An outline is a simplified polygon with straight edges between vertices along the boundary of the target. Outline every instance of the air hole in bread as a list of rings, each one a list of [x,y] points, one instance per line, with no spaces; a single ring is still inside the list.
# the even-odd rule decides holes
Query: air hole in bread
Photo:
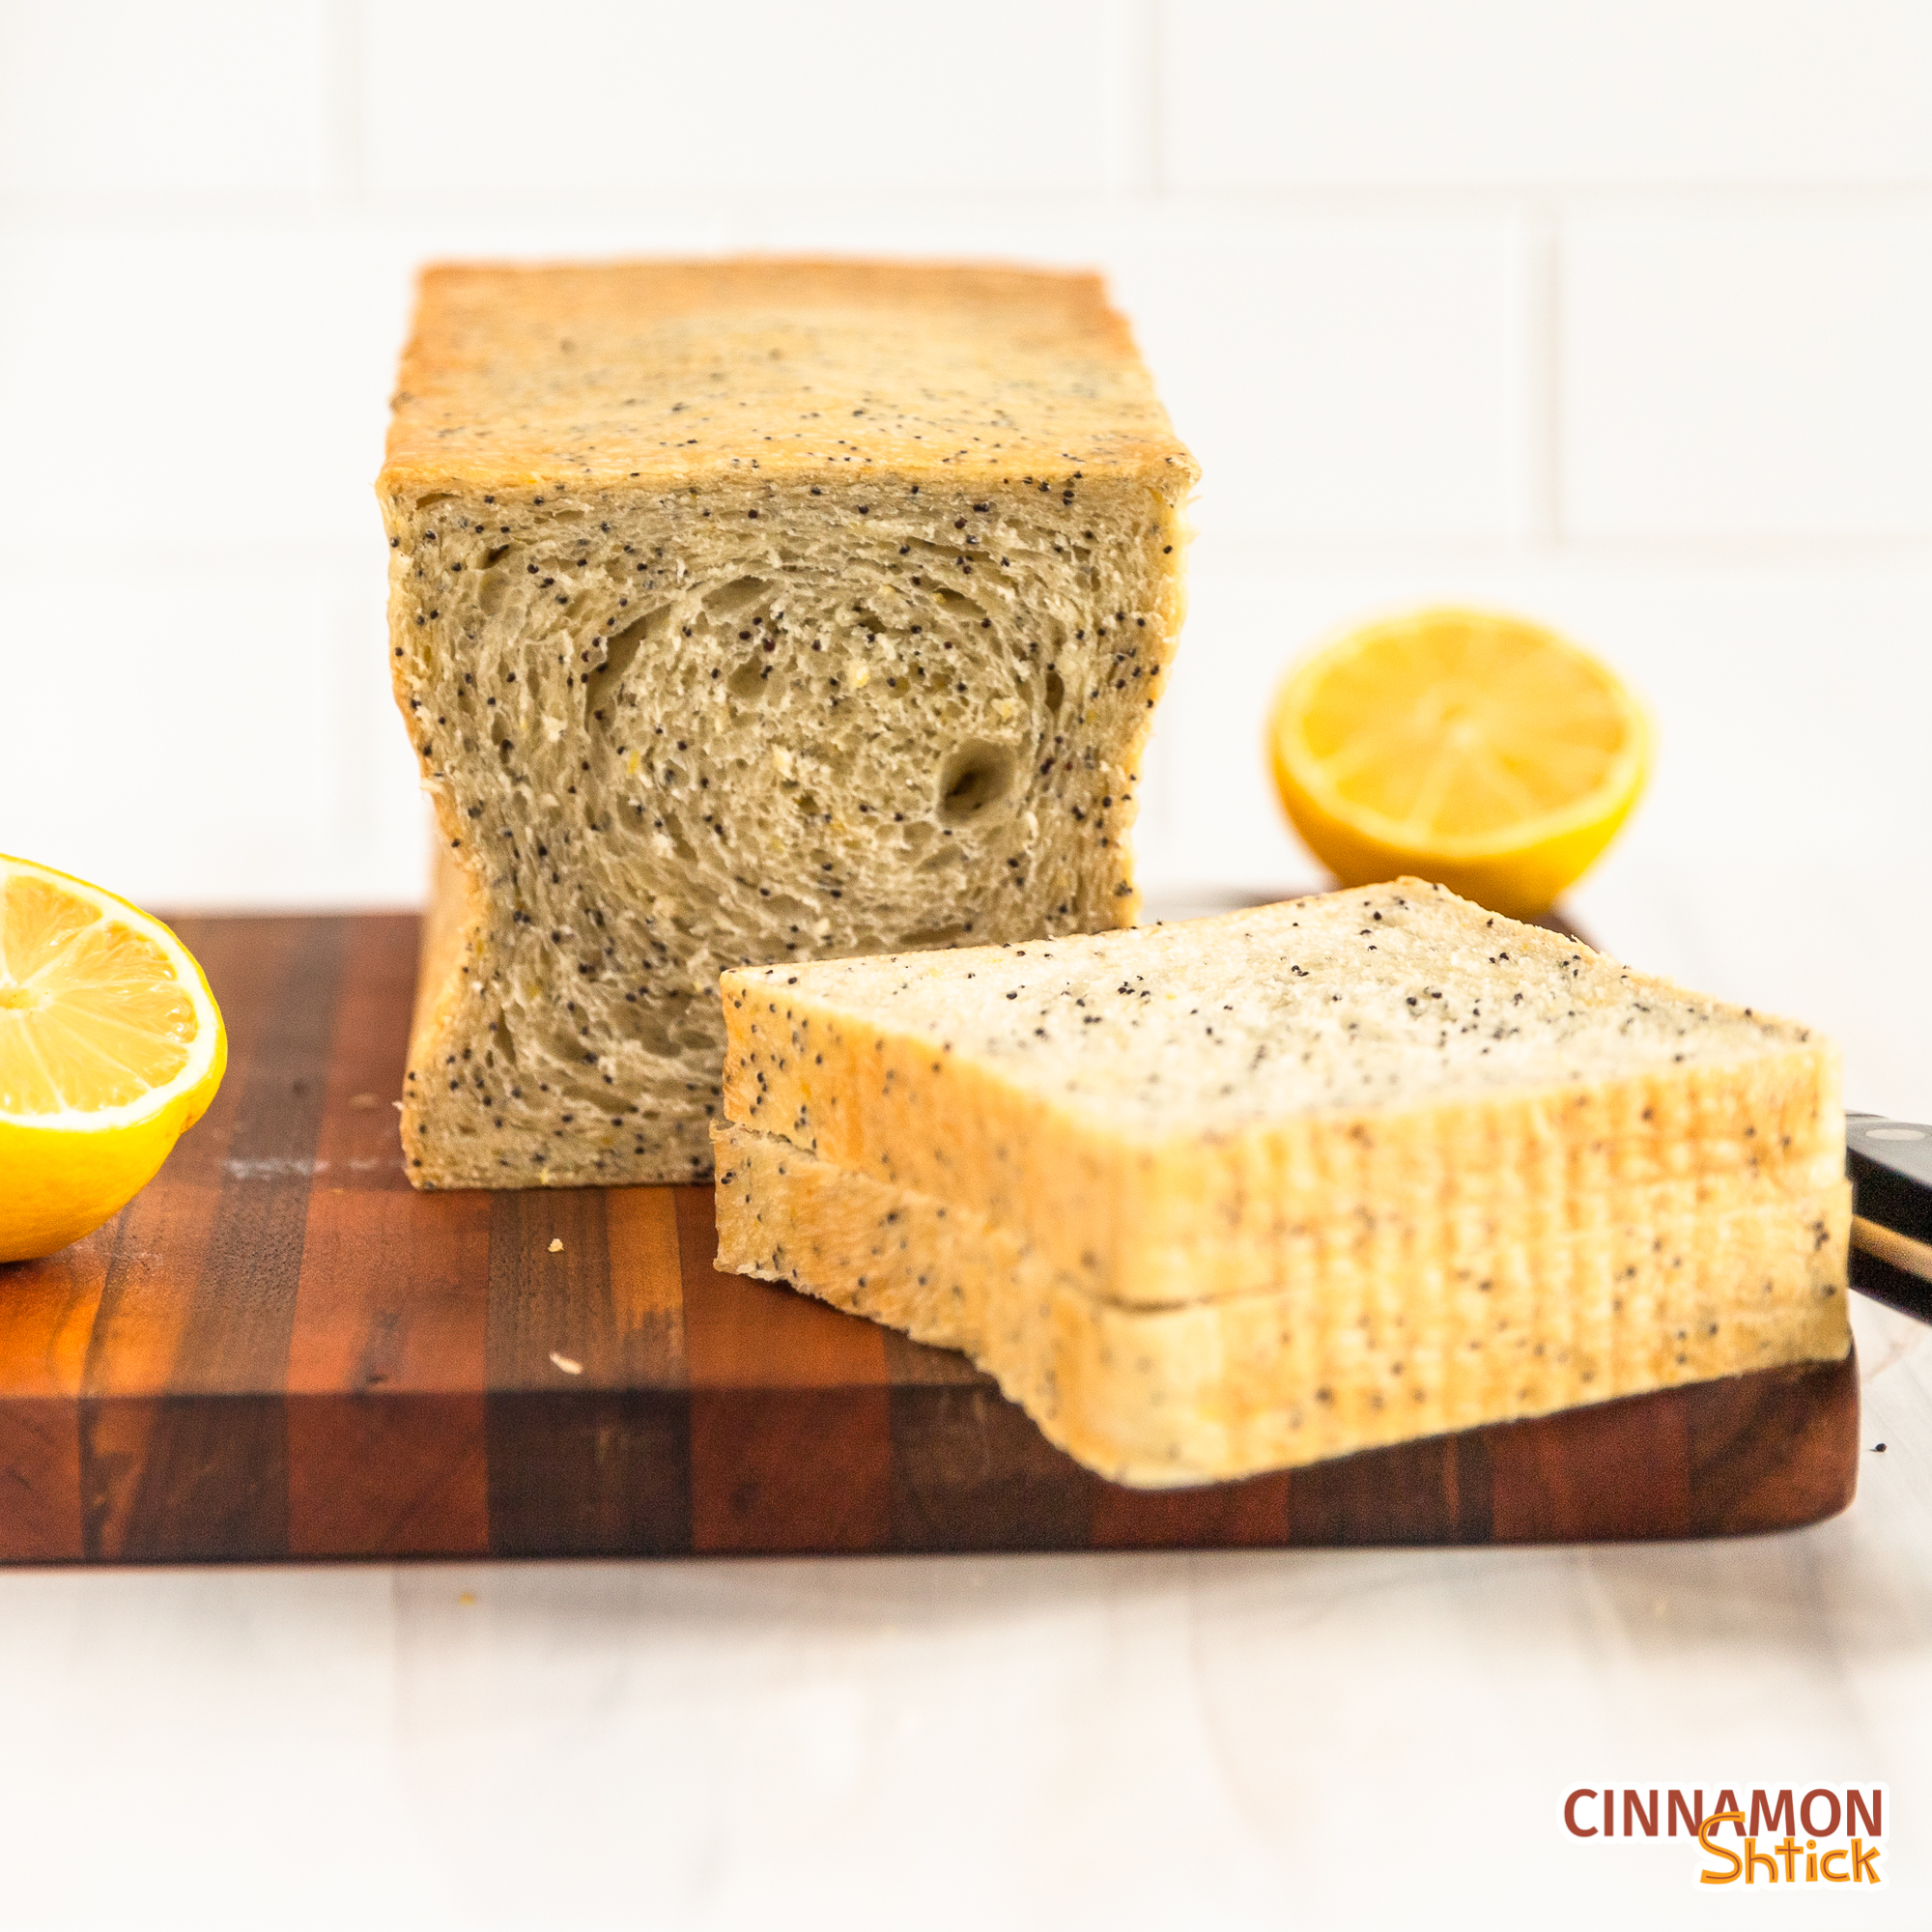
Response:
[[[934,950],[955,946],[963,936],[963,929],[957,924],[923,928],[909,937],[908,946],[921,950]]]
[[[675,1010],[646,996],[613,1009],[614,1026],[646,1052],[661,1058],[671,1058],[680,1053],[682,1042]]]
[[[1045,701],[1051,711],[1058,713],[1062,707],[1065,697],[1065,683],[1057,670],[1049,667],[1045,683]]]
[[[604,663],[586,673],[582,681],[586,711],[593,711],[605,702],[605,694],[620,684],[639,652],[655,612],[646,612],[610,638]]]
[[[516,1068],[518,1062],[513,1038],[504,1020],[498,1018],[494,1024],[491,1031],[496,1052],[499,1053],[506,1066]]]
[[[975,739],[955,751],[943,765],[939,785],[939,818],[949,826],[973,822],[1010,793],[1018,763],[1011,749]]]
[[[753,577],[743,577],[728,582],[717,589],[706,594],[703,601],[706,611],[721,622],[739,619],[766,597],[771,587],[766,582]]]
[[[745,660],[725,680],[727,690],[738,698],[753,702],[762,697],[767,680],[769,661],[759,654]]]

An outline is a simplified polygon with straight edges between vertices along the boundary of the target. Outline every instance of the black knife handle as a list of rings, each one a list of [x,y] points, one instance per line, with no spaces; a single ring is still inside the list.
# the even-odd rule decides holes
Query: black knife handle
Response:
[[[1932,1323],[1932,1126],[1868,1114],[1847,1113],[1847,1169],[1854,1187],[1850,1282],[1863,1293]]]

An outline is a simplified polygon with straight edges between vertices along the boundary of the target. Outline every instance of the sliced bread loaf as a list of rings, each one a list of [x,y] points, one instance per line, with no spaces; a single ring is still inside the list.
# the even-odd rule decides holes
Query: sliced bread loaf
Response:
[[[724,1041],[716,978],[733,965],[1091,930],[1132,922],[1136,901],[1127,848],[1143,746],[1182,617],[1183,505],[1197,471],[1171,430],[1126,330],[1092,276],[935,267],[746,261],[538,269],[445,268],[426,274],[379,490],[391,545],[390,646],[395,687],[437,810],[443,852],[421,973],[402,1126],[412,1179],[435,1186],[688,1179],[707,1173]]]
[[[1843,1354],[1847,1209],[1835,1054],[1804,1029],[1686,993],[1553,934],[1492,916],[1435,886],[1401,882],[1179,925],[916,958],[855,960],[725,975],[727,1047],[719,1206],[722,1264],[782,1279],[973,1352],[1065,1447],[1122,1481],[1193,1482],[1757,1367]]]
[[[1371,1447],[1804,1359],[1836,1359],[1846,1347],[1843,1289],[1849,1205],[1842,1183],[1796,1194],[1750,1188],[1733,1179],[1596,1202],[1597,1226],[1498,1235],[1459,1254],[1361,1223],[1330,1229],[1270,1292],[1164,1306],[1125,1306],[1096,1297],[1006,1229],[969,1210],[837,1167],[773,1136],[716,1122],[718,1265],[802,1289],[845,1309],[974,1357],[1057,1445],[1116,1482],[1164,1488],[1290,1466]]]

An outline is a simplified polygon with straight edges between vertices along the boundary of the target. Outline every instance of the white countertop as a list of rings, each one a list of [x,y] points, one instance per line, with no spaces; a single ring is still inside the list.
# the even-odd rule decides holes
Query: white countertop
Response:
[[[0,1926],[703,1927],[1608,1925],[1689,1926],[1759,1906],[1785,1923],[1926,1927],[1932,1913],[1932,1331],[1860,1301],[1855,1312],[1866,1382],[1861,1493],[1844,1517],[1805,1532],[1720,1545],[1548,1549],[42,1572],[0,1574]],[[1891,1047],[1884,987],[1923,980],[1923,930],[1887,923],[1855,961],[1818,948],[1818,906],[1698,917],[1615,878],[1580,910],[1623,957],[1744,996],[1785,919],[1780,1004],[1840,1028],[1856,1103],[1927,1117],[1924,1037]],[[1850,1893],[1801,1885],[1770,1902],[1697,1887],[1697,1848],[1684,1839],[1575,1840],[1562,1828],[1563,1797],[1577,1786],[1773,1789],[1887,1785],[1886,1888]]]

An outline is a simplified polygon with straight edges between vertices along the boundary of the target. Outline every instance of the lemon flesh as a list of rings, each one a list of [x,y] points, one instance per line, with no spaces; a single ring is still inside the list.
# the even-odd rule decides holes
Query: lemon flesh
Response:
[[[202,1116],[219,1085],[227,1059],[221,1017],[198,965],[167,927],[115,895],[30,862],[0,855],[0,1264],[45,1256],[80,1238],[119,1210],[156,1172],[184,1131]]]
[[[1277,789],[1293,825],[1344,886],[1365,885],[1404,873],[1417,874],[1512,918],[1536,918],[1593,863],[1634,806],[1647,775],[1651,736],[1640,705],[1607,668],[1552,631],[1501,613],[1438,607],[1351,630],[1306,659],[1287,679],[1270,717],[1269,747]]]

